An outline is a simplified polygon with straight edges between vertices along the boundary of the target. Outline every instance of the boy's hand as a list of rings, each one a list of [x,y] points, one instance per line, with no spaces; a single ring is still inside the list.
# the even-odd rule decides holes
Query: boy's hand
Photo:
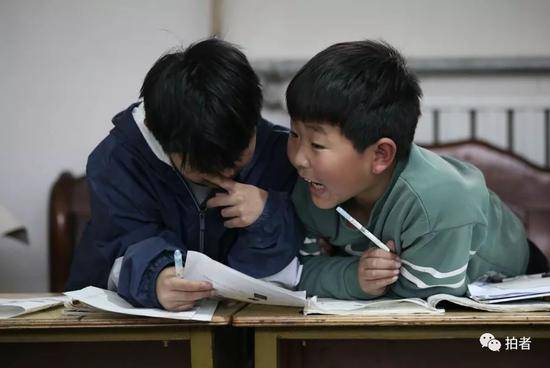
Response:
[[[325,238],[319,238],[318,237],[317,242],[319,246],[321,255],[327,256],[331,256],[334,254],[335,250],[334,246]]]
[[[358,270],[358,277],[359,283],[363,291],[368,294],[374,296],[380,296],[384,294],[388,285],[392,284],[397,280],[401,263],[400,258],[394,253],[395,249],[395,245],[393,241],[388,241],[386,244],[393,252],[388,252],[376,247],[371,247],[363,253],[360,259]]]
[[[176,276],[175,267],[167,267],[159,273],[156,283],[156,292],[157,298],[160,303],[166,310],[175,311],[181,311],[191,309],[198,300],[214,296],[215,292],[211,283],[204,281],[194,281],[183,279]]]
[[[221,214],[226,220],[223,225],[228,228],[239,228],[248,226],[254,223],[262,213],[268,198],[268,192],[255,186],[237,182],[233,180],[219,177],[208,177],[208,181],[226,190],[228,193],[218,193],[212,198],[207,201],[207,208],[224,207],[221,211]]]

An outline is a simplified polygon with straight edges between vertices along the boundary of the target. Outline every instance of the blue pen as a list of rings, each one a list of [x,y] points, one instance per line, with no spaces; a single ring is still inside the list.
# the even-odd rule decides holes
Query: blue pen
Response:
[[[174,253],[174,258],[175,264],[176,274],[179,278],[183,278],[183,272],[184,272],[183,268],[183,264],[182,255],[180,250],[175,250]]]

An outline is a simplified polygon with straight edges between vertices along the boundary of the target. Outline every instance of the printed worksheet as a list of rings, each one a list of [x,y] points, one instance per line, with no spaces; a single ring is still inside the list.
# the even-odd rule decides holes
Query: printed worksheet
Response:
[[[201,253],[193,251],[188,251],[185,264],[183,278],[193,280],[205,280],[211,282],[218,295],[222,297],[241,301],[251,303],[286,306],[304,307],[306,300],[306,291],[292,291],[265,281],[253,278],[218,262]]]

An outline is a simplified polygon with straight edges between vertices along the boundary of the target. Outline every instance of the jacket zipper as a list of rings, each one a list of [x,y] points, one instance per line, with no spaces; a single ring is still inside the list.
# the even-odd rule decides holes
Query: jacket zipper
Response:
[[[199,244],[200,252],[204,254],[204,248],[205,222],[205,211],[199,209],[200,232],[199,237]]]
[[[204,254],[205,240],[205,236],[206,225],[205,221],[206,213],[206,208],[201,208],[193,193],[179,171],[175,167],[171,167],[176,173],[179,179],[181,180],[192,199],[196,209],[197,209],[199,216],[199,251]]]

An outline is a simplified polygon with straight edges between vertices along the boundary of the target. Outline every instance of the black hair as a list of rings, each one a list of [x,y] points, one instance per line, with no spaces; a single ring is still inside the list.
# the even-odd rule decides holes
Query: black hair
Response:
[[[191,45],[183,51],[171,52],[160,57],[146,75],[140,93],[144,103],[146,125],[160,144],[165,152],[182,154],[185,161],[192,169],[205,173],[217,173],[228,168],[233,168],[252,139],[259,118],[262,101],[262,94],[259,80],[243,53],[235,46],[222,40],[212,38]]]
[[[408,156],[420,113],[420,100],[422,93],[417,78],[407,67],[404,59],[397,50],[384,42],[366,40],[335,44],[320,52],[304,65],[292,80],[286,92],[287,106],[291,119],[307,123],[326,123],[337,126],[341,129],[343,135],[352,142],[357,151],[362,152],[369,146],[384,137],[392,139],[397,145],[397,159]]]

